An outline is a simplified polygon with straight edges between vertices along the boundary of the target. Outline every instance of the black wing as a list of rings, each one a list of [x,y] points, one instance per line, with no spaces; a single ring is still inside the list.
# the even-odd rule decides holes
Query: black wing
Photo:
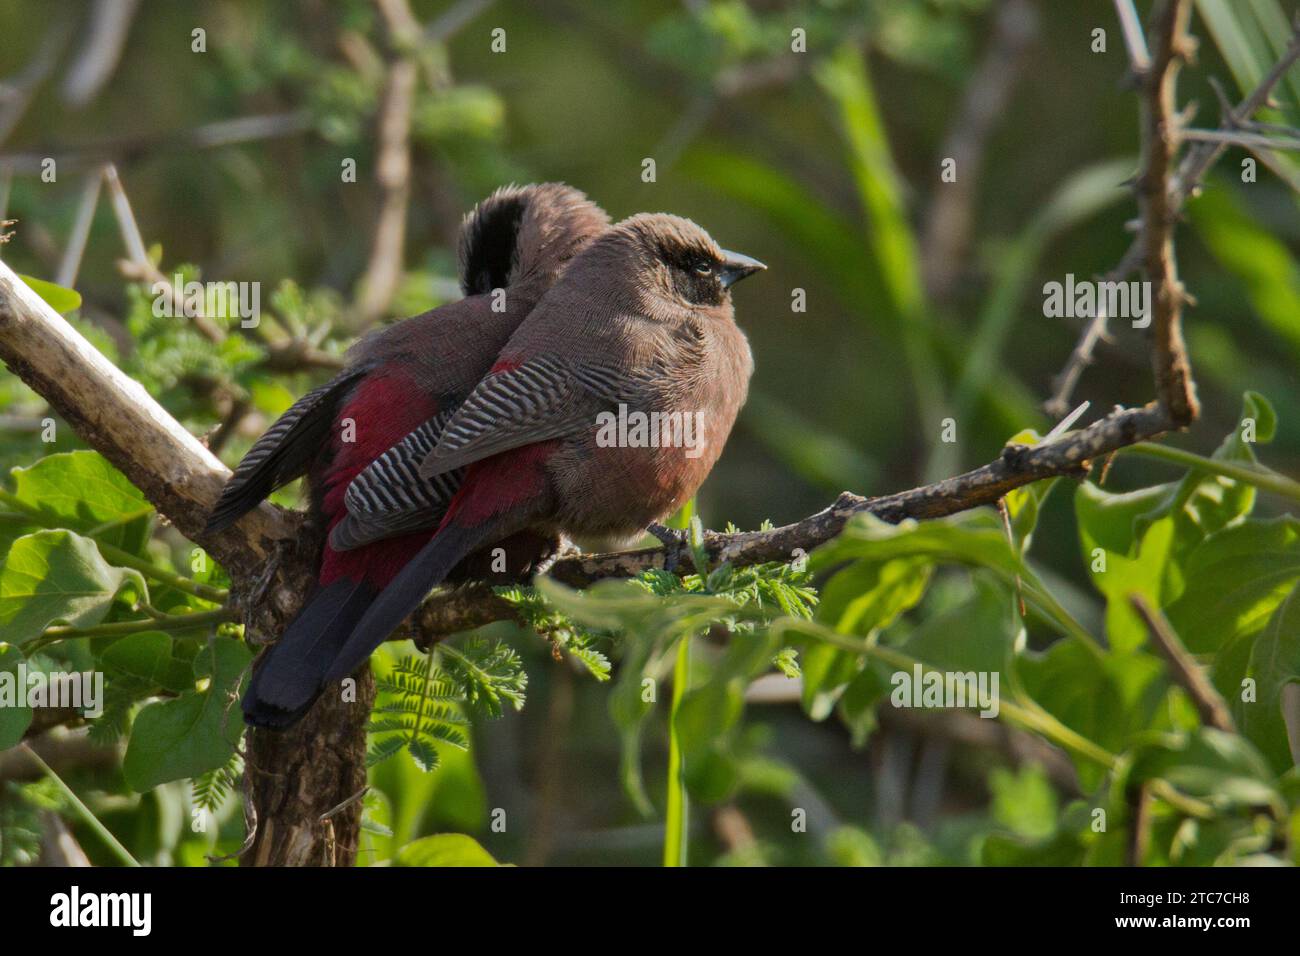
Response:
[[[351,481],[346,491],[344,501],[348,515],[331,530],[330,545],[336,550],[349,550],[375,541],[434,526],[439,522],[462,480],[463,469],[427,478],[419,476],[419,464],[434,448],[455,409],[450,409],[425,422],[377,458]]]
[[[327,383],[307,393],[291,406],[252,447],[234,471],[210,516],[205,531],[209,533],[224,529],[254,508],[274,490],[302,475],[312,459],[325,444],[340,400],[369,369],[363,366],[346,370]]]

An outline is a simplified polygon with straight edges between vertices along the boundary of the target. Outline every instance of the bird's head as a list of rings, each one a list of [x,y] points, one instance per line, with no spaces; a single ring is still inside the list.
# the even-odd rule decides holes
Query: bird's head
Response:
[[[705,230],[691,220],[668,214],[657,213],[632,216],[613,227],[596,244],[626,254],[630,252],[635,271],[633,278],[643,290],[661,298],[692,308],[709,308],[727,304],[731,286],[740,279],[766,268],[764,264],[748,256],[722,249]]]
[[[572,258],[610,225],[608,214],[579,190],[561,182],[501,187],[468,214],[461,226],[459,248],[461,285],[466,295],[490,293],[493,289],[511,286],[523,279],[540,277],[550,283]]]

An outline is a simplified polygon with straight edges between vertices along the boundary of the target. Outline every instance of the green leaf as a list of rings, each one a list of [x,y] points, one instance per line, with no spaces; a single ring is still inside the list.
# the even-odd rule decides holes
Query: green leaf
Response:
[[[1148,526],[1137,545],[1137,554],[1132,557],[1114,553],[1109,555],[1105,571],[1093,573],[1091,579],[1107,600],[1106,613],[1106,633],[1110,646],[1118,652],[1132,651],[1144,645],[1148,638],[1146,627],[1131,605],[1129,598],[1134,593],[1144,596],[1153,606],[1162,607],[1168,596],[1164,583],[1176,525],[1171,517],[1164,517]]]
[[[801,676],[801,667],[799,662],[797,649],[790,647],[785,647],[777,652],[772,661],[773,666],[787,677],[795,680]]]
[[[1300,682],[1300,585],[1296,585],[1276,608],[1263,631],[1250,645],[1249,674],[1256,682],[1256,700],[1243,702],[1240,679],[1232,680],[1227,662],[1216,661],[1217,682],[1226,693],[1239,728],[1266,757],[1274,769],[1282,773],[1295,763],[1282,710],[1282,691],[1288,683]]]
[[[1056,794],[1042,767],[1035,764],[1026,764],[1016,772],[1001,768],[994,768],[989,776],[989,785],[992,796],[991,814],[995,821],[1020,836],[1033,840],[1040,840],[1051,836],[1057,825],[1057,801]]]
[[[7,554],[14,541],[21,537],[43,529],[41,524],[20,514],[6,511],[0,513],[0,557]]]
[[[1099,548],[1108,553],[1127,555],[1131,553],[1138,538],[1138,519],[1157,510],[1164,504],[1175,487],[1173,483],[1154,486],[1124,493],[1111,493],[1090,482],[1083,482],[1077,487],[1074,500],[1076,521],[1085,565],[1092,567],[1094,549]]]
[[[608,701],[609,714],[619,733],[620,741],[620,781],[625,792],[642,816],[649,817],[653,812],[653,806],[645,789],[640,763],[640,739],[644,724],[654,706],[654,702],[645,700],[644,682],[655,677],[652,666],[656,658],[657,643],[653,638],[633,632],[623,643],[623,653]]]
[[[1230,432],[1213,457],[1219,459],[1256,461],[1256,457],[1253,450],[1253,443],[1264,444],[1271,443],[1276,434],[1278,420],[1276,411],[1267,397],[1257,392],[1248,390],[1243,395],[1243,405],[1239,427]],[[1254,423],[1254,443],[1245,441],[1242,425],[1248,419]]]
[[[674,720],[682,755],[686,782],[693,797],[707,803],[717,803],[733,792],[739,781],[739,771],[734,738],[744,710],[744,692],[751,680],[769,669],[772,657],[781,645],[780,637],[772,634],[756,635],[733,634],[724,653],[707,680],[700,686],[686,693],[679,703]]]
[[[39,531],[16,540],[0,567],[0,629],[11,643],[20,645],[37,637],[52,623],[62,622],[79,627],[91,626],[103,620],[123,586],[130,584],[143,596],[148,594],[142,577],[135,571],[111,566],[103,559],[93,541],[69,531]]]
[[[842,633],[865,636],[888,627],[904,612],[915,606],[924,594],[933,570],[933,560],[924,556],[878,561],[860,560],[834,574],[823,588],[815,617]],[[815,566],[820,569],[828,566],[819,556]]]
[[[981,849],[981,861],[984,866],[1078,866],[1083,864],[1085,856],[1083,834],[1088,832],[1090,808],[1079,800],[1067,807],[1053,833],[1045,839],[1033,840],[1021,835],[1009,833],[991,833],[985,840]]]
[[[173,780],[195,777],[225,765],[234,751],[243,730],[243,724],[236,700],[242,675],[252,656],[241,642],[227,639],[214,639],[195,661],[194,672],[196,679],[209,679],[206,688],[200,691],[189,691],[174,699],[156,702],[144,707],[136,717],[123,763],[124,778],[133,791],[143,792]]]
[[[971,598],[943,612],[929,617],[917,626],[900,649],[929,666],[942,671],[1001,673],[1001,688],[1008,691],[1007,672],[1011,658],[1024,639],[1023,627],[1015,610],[1015,600],[1011,590],[990,575],[978,574],[974,576],[975,591]]]
[[[19,274],[19,278],[53,309],[60,314],[65,315],[78,309],[82,303],[82,296],[76,291],[45,280],[38,279],[27,275]]]
[[[17,467],[10,470],[15,483],[14,499],[24,507],[40,513],[50,528],[69,527],[100,540],[133,553],[141,553],[150,535],[153,509],[141,492],[99,454],[92,451],[80,450],[46,456],[29,467]]]
[[[815,77],[838,107],[850,150],[850,159],[862,205],[871,221],[870,237],[875,268],[880,270],[896,316],[901,318],[915,315],[921,305],[922,291],[915,240],[902,203],[902,191],[885,133],[881,115],[861,51],[855,45],[844,43],[831,57],[819,62]]]
[[[159,687],[175,693],[193,690],[195,685],[192,662],[173,657],[173,638],[163,631],[147,631],[126,636],[105,647],[100,656],[102,663],[115,672],[142,680],[152,687]]]
[[[7,702],[0,706],[0,752],[20,743],[34,716],[33,708],[23,705],[11,705]],[[25,661],[24,655],[15,647],[8,644],[0,643],[0,674],[13,675],[15,693],[21,695],[19,699],[26,701],[25,688],[17,683],[18,665]]]
[[[1169,619],[1192,653],[1214,653],[1234,639],[1258,633],[1300,578],[1300,519],[1287,516],[1267,521],[1249,520],[1210,535],[1189,554],[1184,573],[1186,590],[1167,609]]]
[[[722,598],[702,594],[676,593],[668,602],[635,581],[602,581],[584,592],[569,588],[547,577],[542,577],[535,583],[540,593],[556,607],[575,621],[592,628],[610,631],[632,631],[662,635],[676,635],[699,630],[733,610],[734,605]]]
[[[1164,666],[1160,660],[1144,653],[1096,656],[1078,642],[1058,641],[1042,652],[1026,651],[1015,658],[1014,667],[1020,685],[1033,700],[1067,726],[1112,752],[1124,749],[1131,735],[1149,727],[1162,698]],[[1095,763],[1076,758],[1075,765],[1085,792],[1101,783],[1104,773]]]
[[[399,850],[395,861],[398,866],[407,867],[488,867],[501,865],[476,841],[465,834],[440,834],[422,838],[406,845]]]
[[[1117,776],[1112,786],[1118,799],[1125,788],[1146,780],[1161,778],[1185,794],[1207,801],[1219,808],[1281,806],[1281,798],[1276,786],[1274,773],[1259,752],[1241,736],[1209,728],[1202,728],[1189,735],[1163,735],[1134,749],[1128,773]]]
[[[955,563],[987,568],[1009,585],[1021,588],[1027,602],[1043,613],[1048,620],[1062,632],[1095,647],[1095,641],[1047,590],[1032,570],[1011,546],[1000,521],[990,512],[968,514],[956,520],[936,520],[919,523],[910,519],[893,525],[867,514],[856,515],[837,539],[816,551],[810,558],[810,569],[825,571],[844,561],[855,559],[925,558],[933,562]]]

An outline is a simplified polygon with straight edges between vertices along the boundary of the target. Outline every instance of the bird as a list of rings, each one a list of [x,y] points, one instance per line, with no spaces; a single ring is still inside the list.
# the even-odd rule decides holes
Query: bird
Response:
[[[717,460],[746,397],[754,365],[747,338],[734,321],[732,284],[766,267],[756,259],[722,249],[693,221],[664,213],[642,213],[618,223],[588,244],[507,342],[488,373],[450,416],[422,426],[355,477],[347,492],[349,515],[332,530],[336,546],[346,546],[354,530],[387,521],[396,473],[436,482],[457,475],[457,486],[435,531],[369,605],[324,673],[325,685],[347,678],[469,553],[521,531],[630,542],[683,505],[697,491]],[[617,413],[627,418],[636,413],[658,422],[699,422],[691,445],[661,439],[686,436],[687,428],[639,431],[640,441],[610,440],[609,417]]]
[[[373,332],[349,349],[342,372],[296,401],[251,448],[232,474],[208,518],[207,534],[227,528],[283,484],[306,475],[309,492],[309,516],[330,533],[321,553],[316,582],[302,610],[257,662],[244,701],[244,717],[249,724],[277,729],[295,724],[317,698],[323,673],[364,611],[437,528],[460,479],[454,472],[425,480],[414,472],[392,474],[386,485],[385,510],[363,522],[350,517],[346,501],[353,478],[367,470],[380,475],[401,462],[375,463],[388,449],[421,426],[447,420],[488,370],[516,328],[584,246],[609,226],[609,216],[580,191],[558,182],[499,188],[463,220],[458,241],[459,275],[465,298]],[[523,533],[505,545],[521,566],[539,559],[554,543]]]

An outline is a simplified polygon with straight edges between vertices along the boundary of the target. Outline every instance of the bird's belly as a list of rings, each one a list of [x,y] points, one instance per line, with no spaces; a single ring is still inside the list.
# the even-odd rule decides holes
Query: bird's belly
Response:
[[[716,455],[710,455],[705,448],[699,455],[684,447],[596,447],[584,450],[595,467],[582,472],[595,478],[582,486],[561,484],[559,498],[561,502],[561,530],[573,537],[588,536],[625,541],[641,533],[646,526],[675,512],[696,492],[711,468]]]

